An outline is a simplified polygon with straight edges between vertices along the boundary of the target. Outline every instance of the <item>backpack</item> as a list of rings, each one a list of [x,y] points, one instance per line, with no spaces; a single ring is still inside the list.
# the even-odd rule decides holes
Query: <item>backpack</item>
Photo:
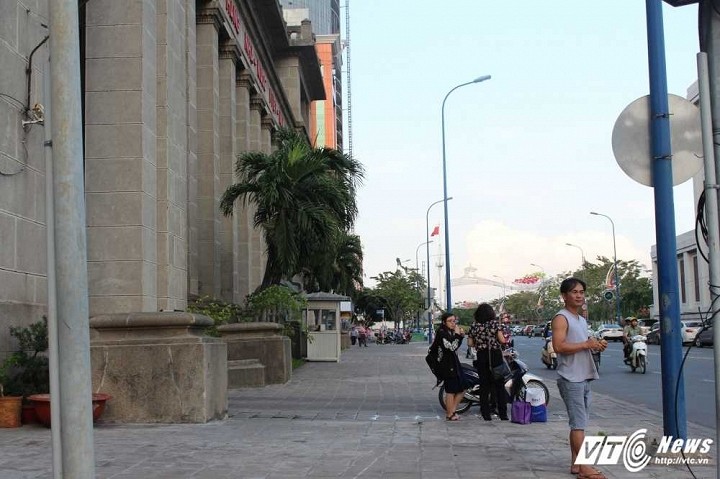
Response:
[[[437,381],[435,387],[441,384],[443,380],[440,375],[440,364],[438,360],[437,351],[432,349],[432,347],[430,347],[426,356],[425,360],[428,366],[435,377]]]

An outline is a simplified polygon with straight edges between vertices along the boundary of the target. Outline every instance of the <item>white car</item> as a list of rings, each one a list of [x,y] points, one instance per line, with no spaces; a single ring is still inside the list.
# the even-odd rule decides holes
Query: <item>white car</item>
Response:
[[[681,335],[683,344],[688,343],[694,342],[696,337],[698,333],[702,327],[702,322],[697,320],[681,320]]]
[[[620,341],[623,336],[623,330],[619,325],[610,323],[611,324],[603,324],[598,328],[597,335],[598,337],[607,341],[611,340],[616,341]]]

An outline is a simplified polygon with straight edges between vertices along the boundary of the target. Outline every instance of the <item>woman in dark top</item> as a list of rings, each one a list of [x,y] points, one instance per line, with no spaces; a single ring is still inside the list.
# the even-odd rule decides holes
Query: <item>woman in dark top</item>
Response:
[[[486,303],[481,303],[474,313],[474,322],[468,334],[468,343],[476,349],[477,358],[473,363],[478,372],[480,381],[480,407],[483,420],[491,421],[490,400],[490,391],[494,392],[500,420],[508,420],[507,411],[507,398],[504,386],[504,380],[494,380],[491,368],[499,365],[502,361],[502,346],[505,342],[501,325],[497,320],[493,307]]]
[[[446,312],[441,315],[441,324],[436,333],[435,338],[429,350],[438,357],[439,367],[439,376],[443,380],[445,392],[446,417],[447,421],[457,421],[460,417],[454,412],[464,393],[463,382],[461,378],[460,362],[457,353],[464,337],[464,331],[462,327],[457,325],[456,318],[452,313]]]

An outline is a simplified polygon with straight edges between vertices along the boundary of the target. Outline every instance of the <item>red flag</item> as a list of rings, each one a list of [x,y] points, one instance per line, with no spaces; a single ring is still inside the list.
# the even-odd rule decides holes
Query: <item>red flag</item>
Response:
[[[439,235],[439,225],[436,225],[433,230],[430,236],[432,237],[433,236]]]

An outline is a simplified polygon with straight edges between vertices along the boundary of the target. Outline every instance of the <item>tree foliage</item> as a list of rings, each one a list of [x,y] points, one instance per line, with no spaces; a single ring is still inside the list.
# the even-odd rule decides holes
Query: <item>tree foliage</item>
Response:
[[[401,320],[406,325],[417,318],[418,311],[422,311],[424,307],[423,302],[422,289],[425,283],[420,281],[419,274],[412,270],[408,275],[401,267],[394,272],[384,272],[373,278],[377,281],[376,287],[372,290],[372,294],[379,299],[385,312],[385,319],[394,322],[397,328]]]
[[[304,136],[295,130],[285,129],[277,132],[274,138],[277,148],[270,154],[251,152],[238,156],[235,168],[236,176],[241,180],[228,188],[222,196],[220,208],[224,215],[232,215],[237,200],[244,206],[254,205],[253,225],[262,230],[267,248],[267,262],[264,276],[259,290],[278,284],[299,274],[303,275],[303,283],[314,288],[341,288],[338,293],[351,294],[347,289],[359,286],[357,280],[363,277],[357,273],[359,259],[361,265],[362,255],[355,252],[350,258],[354,264],[347,263],[347,257],[339,258],[349,247],[358,249],[360,239],[349,234],[357,217],[356,187],[362,180],[364,173],[362,165],[349,156],[335,149],[311,147]],[[352,278],[341,277],[348,273]]]
[[[563,305],[560,293],[560,284],[563,279],[572,276],[579,278],[587,283],[586,297],[589,321],[594,324],[613,322],[616,315],[616,304],[614,300],[608,301],[603,297],[606,287],[605,279],[614,262],[610,259],[600,255],[595,262],[586,261],[581,269],[566,272],[555,277],[544,279],[538,290],[533,292],[518,292],[507,296],[505,303],[506,309],[516,318],[529,323],[538,323],[549,320]],[[622,317],[644,315],[653,300],[652,289],[652,280],[647,270],[635,260],[628,261],[618,260],[618,272],[620,280],[621,312]]]

